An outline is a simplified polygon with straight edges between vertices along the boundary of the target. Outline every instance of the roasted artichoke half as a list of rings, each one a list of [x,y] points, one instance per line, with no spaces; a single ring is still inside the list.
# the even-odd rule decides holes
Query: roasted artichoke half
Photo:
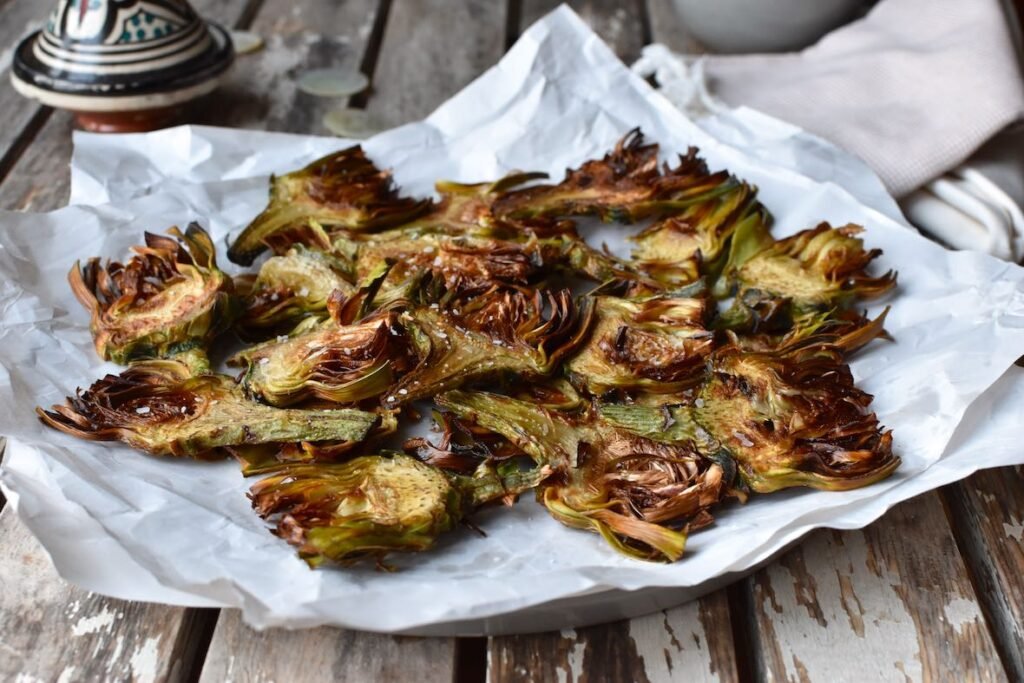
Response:
[[[283,255],[272,257],[264,262],[254,280],[238,287],[244,306],[237,325],[244,336],[251,338],[265,337],[293,329],[300,322],[308,318],[326,319],[328,315],[328,300],[335,291],[347,296],[353,294],[356,288],[346,277],[347,265],[329,253],[300,246],[293,247]]]
[[[93,384],[88,390],[68,398],[67,404],[54,406],[48,411],[37,407],[37,413],[45,425],[83,439],[97,441],[121,441],[151,454],[208,458],[220,455],[223,447],[272,443],[314,442],[359,442],[381,421],[377,414],[355,410],[283,410],[269,407],[249,400],[230,377],[217,374],[194,374],[187,364],[177,359],[138,362],[117,375],[109,375]]]
[[[613,151],[598,160],[587,161],[578,168],[568,170],[563,181],[557,185],[539,185],[510,192],[493,203],[493,212],[505,220],[518,221],[570,216],[593,215],[605,221],[630,223],[652,216],[664,215],[679,211],[694,203],[710,198],[728,190],[728,174],[724,172],[710,173],[704,161],[697,156],[697,149],[691,148],[676,167],[658,166],[658,144],[645,144],[640,129],[634,129],[619,141]]]
[[[400,320],[407,329],[418,360],[416,367],[402,378],[385,398],[385,405],[395,405],[419,399],[432,397],[443,391],[486,379],[510,375],[522,378],[538,378],[551,375],[586,336],[592,321],[592,307],[586,299],[578,304],[568,290],[551,291],[510,289],[498,286],[482,292],[466,291],[439,304],[420,306],[402,313]]]
[[[253,506],[261,516],[274,518],[278,535],[297,547],[300,556],[313,567],[328,561],[348,563],[369,557],[378,559],[391,552],[423,551],[431,547],[441,535],[451,530],[477,508],[492,501],[509,498],[533,487],[538,479],[535,473],[514,471],[503,474],[485,464],[470,476],[447,473],[408,456],[397,453],[361,456],[340,464],[322,465],[289,465],[254,485],[251,490]]]
[[[872,397],[855,386],[849,367],[843,361],[845,350],[827,340],[812,336],[771,351],[751,352],[731,343],[715,351],[710,360],[710,377],[695,399],[693,418],[738,461],[743,478],[753,491],[764,493],[795,486],[807,486],[827,490],[844,490],[864,486],[889,476],[901,462],[892,452],[892,434],[881,427],[875,414],[869,408]]]
[[[267,248],[269,241],[281,240],[281,234],[293,230],[305,230],[311,220],[325,227],[352,230],[377,229],[406,222],[431,208],[430,200],[417,200],[400,196],[390,173],[379,169],[366,157],[361,147],[355,146],[319,159],[299,170],[271,179],[270,203],[265,210],[250,223],[232,244],[228,252],[229,260],[240,265],[251,265],[255,258]]]
[[[91,328],[97,353],[103,358],[121,364],[141,359],[162,358],[193,349],[205,349],[213,338],[231,326],[239,310],[231,279],[217,268],[214,247],[208,234],[194,222],[184,232],[172,227],[167,237],[146,233],[144,246],[133,247],[134,256],[125,263],[109,261],[103,266],[98,258],[92,258],[83,266],[76,262],[69,274],[69,280],[73,293],[91,315]]]
[[[702,382],[707,357],[714,348],[714,335],[705,326],[711,315],[707,298],[656,296],[639,299],[629,299],[607,296],[592,297],[596,318],[593,329],[585,345],[565,362],[565,370],[574,385],[594,396],[601,396],[613,391],[663,393],[677,392]]]
[[[873,299],[891,290],[896,285],[896,275],[891,271],[878,276],[868,275],[867,266],[881,253],[878,249],[866,250],[859,235],[864,229],[853,225],[836,228],[823,224],[775,242],[760,225],[750,224],[736,232],[725,274],[726,294],[735,296],[734,305],[722,315],[721,326],[751,332],[787,330],[799,317],[817,312],[843,309],[857,301]]]
[[[382,311],[352,325],[337,325],[332,320],[311,331],[280,340],[268,342],[240,352],[228,360],[228,365],[246,367],[241,381],[248,395],[275,406],[289,406],[314,398],[341,404],[353,404],[385,393],[400,375],[413,364],[406,350],[405,333],[398,324],[396,314],[389,311]]]

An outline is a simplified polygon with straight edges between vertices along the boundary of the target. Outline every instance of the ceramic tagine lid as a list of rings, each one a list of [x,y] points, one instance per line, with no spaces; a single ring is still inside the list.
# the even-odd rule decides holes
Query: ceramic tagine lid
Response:
[[[43,30],[35,32],[18,45],[13,60],[12,82],[19,92],[50,106],[75,111],[84,127],[95,130],[141,130],[157,127],[162,114],[167,115],[182,103],[212,91],[234,57],[230,37],[221,26],[203,21],[185,0],[60,0]]]

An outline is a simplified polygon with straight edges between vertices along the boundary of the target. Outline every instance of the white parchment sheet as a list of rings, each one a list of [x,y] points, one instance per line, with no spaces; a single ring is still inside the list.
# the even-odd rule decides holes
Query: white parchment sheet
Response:
[[[489,535],[454,531],[431,553],[395,559],[401,571],[386,574],[367,567],[311,571],[250,509],[245,483],[233,462],[210,464],[149,457],[121,445],[85,443],[43,428],[32,409],[58,402],[115,367],[96,359],[86,317],[64,279],[75,260],[97,255],[122,258],[143,233],[199,220],[221,246],[266,204],[268,174],[290,170],[349,143],[337,139],[194,127],[123,136],[76,135],[71,207],[47,214],[0,213],[0,433],[9,437],[0,483],[29,528],[40,538],[63,576],[84,588],[127,599],[241,608],[250,624],[301,627],[326,623],[371,630],[445,632],[445,624],[462,623],[458,630],[503,629],[501,618],[563,598],[599,605],[610,589],[689,588],[674,594],[691,596],[717,577],[752,567],[815,527],[855,528],[866,525],[899,501],[988,467],[1024,462],[1019,417],[1024,395],[1024,370],[1011,365],[1024,351],[1024,270],[981,254],[948,252],[904,225],[894,204],[864,165],[818,139],[754,111],[739,110],[694,123],[626,68],[571,10],[561,8],[533,26],[500,62],[423,121],[380,134],[364,144],[371,159],[394,170],[405,192],[430,194],[435,178],[480,182],[514,170],[546,170],[559,179],[564,169],[605,151],[635,125],[660,144],[666,158],[696,144],[713,169],[724,168],[758,185],[780,236],[820,222],[864,224],[867,244],[885,250],[875,267],[900,271],[887,327],[897,341],[874,343],[852,363],[859,384],[873,395],[881,422],[892,428],[903,465],[894,477],[871,487],[843,493],[796,491],[761,497],[720,510],[715,525],[692,536],[684,560],[672,565],[642,563],[616,555],[598,536],[564,528],[528,498],[512,509],[487,510],[476,521]],[[627,229],[606,225],[591,237],[619,243]],[[515,628],[558,627],[519,619]]]

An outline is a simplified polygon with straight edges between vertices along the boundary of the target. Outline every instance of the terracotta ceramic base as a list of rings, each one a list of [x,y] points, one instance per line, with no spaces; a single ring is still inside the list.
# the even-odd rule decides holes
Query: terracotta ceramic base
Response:
[[[181,117],[183,110],[182,106],[167,107],[145,110],[121,112],[75,112],[77,122],[82,129],[92,132],[111,133],[146,132],[170,126],[176,123]]]

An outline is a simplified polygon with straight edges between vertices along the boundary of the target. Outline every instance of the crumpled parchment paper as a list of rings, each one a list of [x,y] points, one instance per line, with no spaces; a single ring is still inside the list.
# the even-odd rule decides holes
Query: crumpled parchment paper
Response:
[[[843,493],[790,491],[723,508],[713,526],[692,536],[684,560],[672,565],[643,563],[618,556],[595,535],[563,528],[532,500],[482,513],[475,520],[489,535],[454,531],[431,553],[394,559],[401,570],[386,574],[369,567],[312,571],[252,513],[235,463],[200,463],[148,457],[121,445],[86,443],[44,428],[32,412],[36,405],[50,406],[114,368],[96,359],[86,317],[64,280],[73,261],[95,255],[122,257],[143,233],[197,220],[213,232],[219,246],[264,207],[269,173],[289,170],[349,143],[336,139],[195,127],[124,136],[75,135],[72,206],[46,215],[0,213],[0,433],[9,436],[0,483],[28,527],[40,538],[64,578],[89,589],[122,598],[191,605],[240,607],[255,627],[331,624],[370,630],[437,633],[558,628],[583,612],[597,619],[610,595],[620,596],[607,618],[622,616],[623,589],[644,596],[665,587],[658,604],[699,594],[728,574],[753,567],[815,527],[855,528],[866,525],[899,501],[991,466],[1024,463],[1019,426],[1024,370],[1011,365],[1024,351],[1024,270],[978,253],[947,251],[907,227],[891,199],[864,165],[815,137],[751,110],[735,110],[693,123],[629,70],[571,11],[563,7],[534,25],[504,58],[425,120],[378,135],[364,145],[377,164],[392,167],[405,191],[426,195],[438,177],[470,182],[497,177],[512,169],[561,171],[604,151],[637,125],[670,156],[696,144],[709,163],[757,184],[781,236],[820,222],[864,224],[867,244],[885,249],[875,267],[899,269],[900,279],[887,325],[896,342],[876,342],[854,360],[853,370],[884,424],[892,428],[903,465],[894,477],[871,487]],[[620,246],[628,228],[603,225],[587,237]],[[553,600],[588,610],[551,610]]]

